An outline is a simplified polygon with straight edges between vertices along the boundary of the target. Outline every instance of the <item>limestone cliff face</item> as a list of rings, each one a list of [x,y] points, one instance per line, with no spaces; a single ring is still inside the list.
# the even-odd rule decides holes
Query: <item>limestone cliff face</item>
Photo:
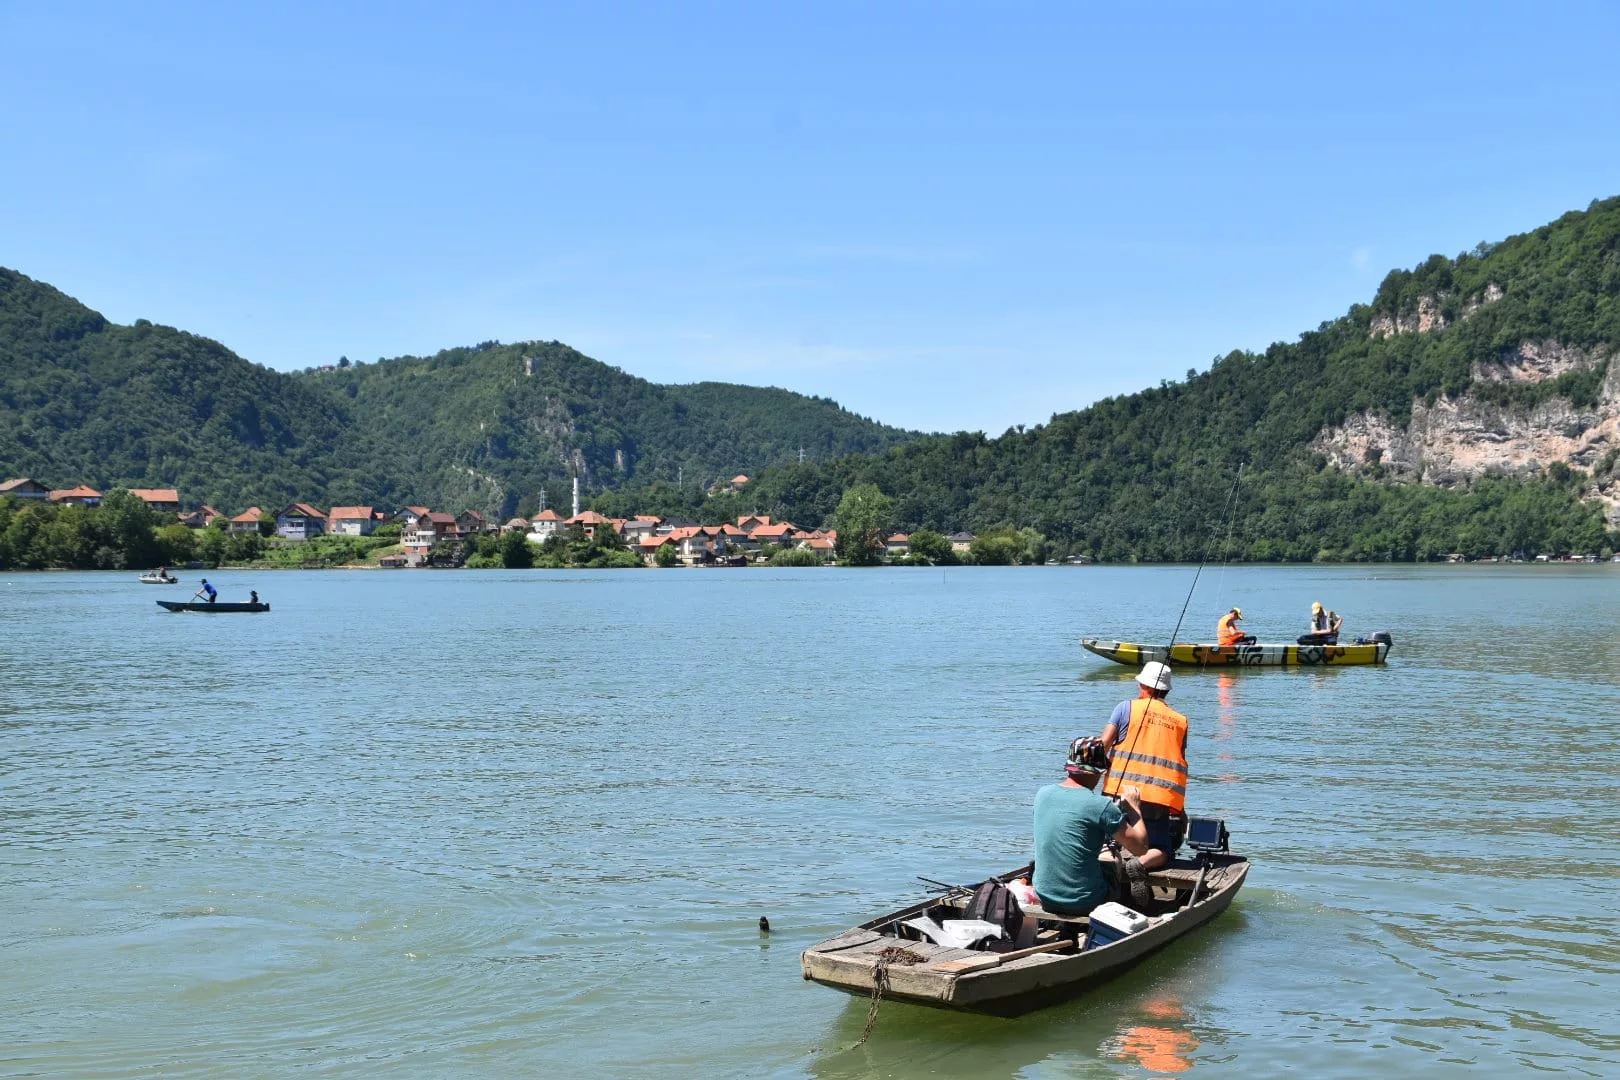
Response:
[[[1394,479],[1451,487],[1487,475],[1530,476],[1558,461],[1591,471],[1611,449],[1620,448],[1620,363],[1611,361],[1594,409],[1579,408],[1564,398],[1552,398],[1528,410],[1484,401],[1472,390],[1457,397],[1414,402],[1410,421],[1404,428],[1383,413],[1360,413],[1349,417],[1343,425],[1322,430],[1310,447],[1340,469],[1352,471],[1375,464]],[[1569,372],[1590,370],[1613,355],[1612,351],[1575,349],[1551,341],[1529,342],[1491,362],[1475,365],[1474,376],[1478,382],[1539,383]],[[1620,526],[1620,482],[1613,474],[1597,477],[1587,495],[1603,502],[1611,525]]]
[[[1415,311],[1372,317],[1369,328],[1369,337],[1380,339],[1406,333],[1428,333],[1444,329],[1449,323],[1443,307],[1447,295],[1441,294],[1437,296],[1419,296]],[[1468,298],[1459,318],[1467,318],[1484,306],[1500,301],[1505,294],[1499,285],[1491,283],[1479,294]]]

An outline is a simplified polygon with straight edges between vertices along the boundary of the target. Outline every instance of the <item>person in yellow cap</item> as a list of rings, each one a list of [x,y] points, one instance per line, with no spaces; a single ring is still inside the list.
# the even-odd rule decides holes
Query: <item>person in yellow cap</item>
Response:
[[[1245,633],[1237,624],[1243,617],[1242,609],[1235,606],[1217,622],[1217,641],[1220,646],[1227,647],[1254,644],[1256,640],[1254,636]]]

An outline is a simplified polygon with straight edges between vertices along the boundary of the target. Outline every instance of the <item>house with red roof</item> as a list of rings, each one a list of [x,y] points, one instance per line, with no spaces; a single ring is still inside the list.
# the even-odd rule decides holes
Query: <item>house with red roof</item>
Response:
[[[618,519],[611,519],[593,510],[586,510],[579,514],[569,518],[563,523],[566,527],[571,528],[576,525],[580,526],[587,537],[594,538],[597,529],[604,527],[614,528],[618,532],[618,525],[623,523]]]
[[[327,527],[329,532],[335,535],[367,536],[373,533],[377,525],[377,515],[372,506],[345,506],[331,508],[327,518]]]
[[[301,502],[296,502],[276,512],[276,533],[286,539],[300,541],[308,540],[326,533],[327,515],[309,504]]]
[[[222,513],[215,508],[206,504],[197,510],[179,515],[179,523],[189,528],[196,529],[206,528],[217,518],[225,517]]]
[[[670,534],[652,534],[640,539],[635,549],[647,565],[656,565],[659,549],[669,545],[674,545],[679,555],[679,542]]]
[[[624,521],[620,529],[627,545],[634,547],[640,544],[642,540],[656,534],[661,521],[659,517],[648,515],[638,515]]]
[[[70,489],[59,489],[50,491],[48,497],[50,502],[61,504],[80,505],[88,507],[94,507],[100,504],[103,497],[101,492],[82,484]]]
[[[150,489],[130,488],[130,492],[147,503],[154,510],[179,513],[180,505],[180,498],[177,489]]]
[[[903,556],[909,554],[909,535],[897,532],[887,538],[885,545],[887,555],[893,557]]]
[[[530,520],[529,529],[530,538],[534,541],[543,543],[558,532],[564,526],[564,519],[554,510],[548,508],[543,510]]]
[[[456,516],[443,512],[429,512],[420,516],[412,527],[402,532],[401,543],[406,552],[422,555],[440,541],[457,539],[459,535]]]
[[[518,516],[514,516],[505,523],[500,530],[503,534],[511,532],[528,532],[530,525],[528,519]]]
[[[230,518],[227,528],[230,533],[252,533],[258,530],[259,520],[265,512],[258,506],[252,506],[242,513]]]

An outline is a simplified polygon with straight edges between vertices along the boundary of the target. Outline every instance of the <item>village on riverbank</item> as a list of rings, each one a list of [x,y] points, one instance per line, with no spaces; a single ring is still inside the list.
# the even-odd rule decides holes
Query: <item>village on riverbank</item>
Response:
[[[887,511],[861,518],[841,506],[837,519],[864,523],[841,544],[838,527],[806,527],[765,514],[745,514],[719,522],[646,514],[617,517],[580,507],[577,489],[569,516],[548,509],[498,522],[471,508],[452,513],[417,504],[390,509],[366,505],[320,507],[301,501],[274,507],[250,506],[233,515],[208,504],[184,511],[179,489],[115,489],[105,493],[84,484],[54,489],[29,477],[0,481],[0,568],[116,568],[172,566],[283,568],[366,567],[389,569],[450,568],[581,568],[869,565],[1083,565],[1094,561],[1087,555],[1057,553],[1038,530],[1003,526],[981,532],[894,531]],[[1437,561],[1509,563],[1620,563],[1620,555],[1564,554],[1519,553],[1471,559],[1460,553],[1441,556]],[[722,490],[735,495],[749,480],[737,475]],[[888,504],[883,494],[868,486],[869,496]]]
[[[609,567],[645,566],[671,567],[771,565],[810,566],[830,564],[840,559],[837,528],[810,528],[762,514],[748,514],[717,524],[646,514],[615,518],[579,506],[577,491],[572,513],[566,517],[551,509],[498,522],[471,508],[454,513],[419,504],[390,509],[364,505],[321,508],[304,501],[268,508],[254,505],[232,515],[209,504],[183,512],[178,489],[126,489],[149,510],[166,558],[177,564],[285,566],[348,565],[391,569],[553,565]],[[916,563],[1018,562],[1024,550],[1008,554],[985,546],[999,537],[982,538],[962,530],[947,536],[922,529],[912,534],[884,529],[873,539],[875,562]],[[13,506],[39,505],[96,510],[109,495],[83,484],[55,490],[29,477],[0,482],[0,499],[14,500]],[[731,481],[732,491],[748,482],[740,475]],[[193,544],[177,528],[196,535]]]

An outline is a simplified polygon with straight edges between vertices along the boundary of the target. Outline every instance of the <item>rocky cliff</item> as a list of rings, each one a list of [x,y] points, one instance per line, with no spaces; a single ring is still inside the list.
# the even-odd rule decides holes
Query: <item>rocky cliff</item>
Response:
[[[1620,526],[1620,481],[1613,473],[1620,450],[1620,365],[1612,362],[1615,349],[1566,347],[1553,339],[1527,342],[1473,366],[1473,385],[1460,395],[1432,395],[1414,401],[1406,423],[1381,411],[1354,412],[1343,424],[1323,429],[1310,447],[1342,471],[1374,474],[1390,480],[1454,487],[1488,475],[1530,478],[1562,465],[1592,474],[1586,496],[1603,501],[1610,525]],[[1603,374],[1594,401],[1578,404],[1560,393],[1512,393],[1535,387],[1556,391],[1558,381],[1579,373]]]

